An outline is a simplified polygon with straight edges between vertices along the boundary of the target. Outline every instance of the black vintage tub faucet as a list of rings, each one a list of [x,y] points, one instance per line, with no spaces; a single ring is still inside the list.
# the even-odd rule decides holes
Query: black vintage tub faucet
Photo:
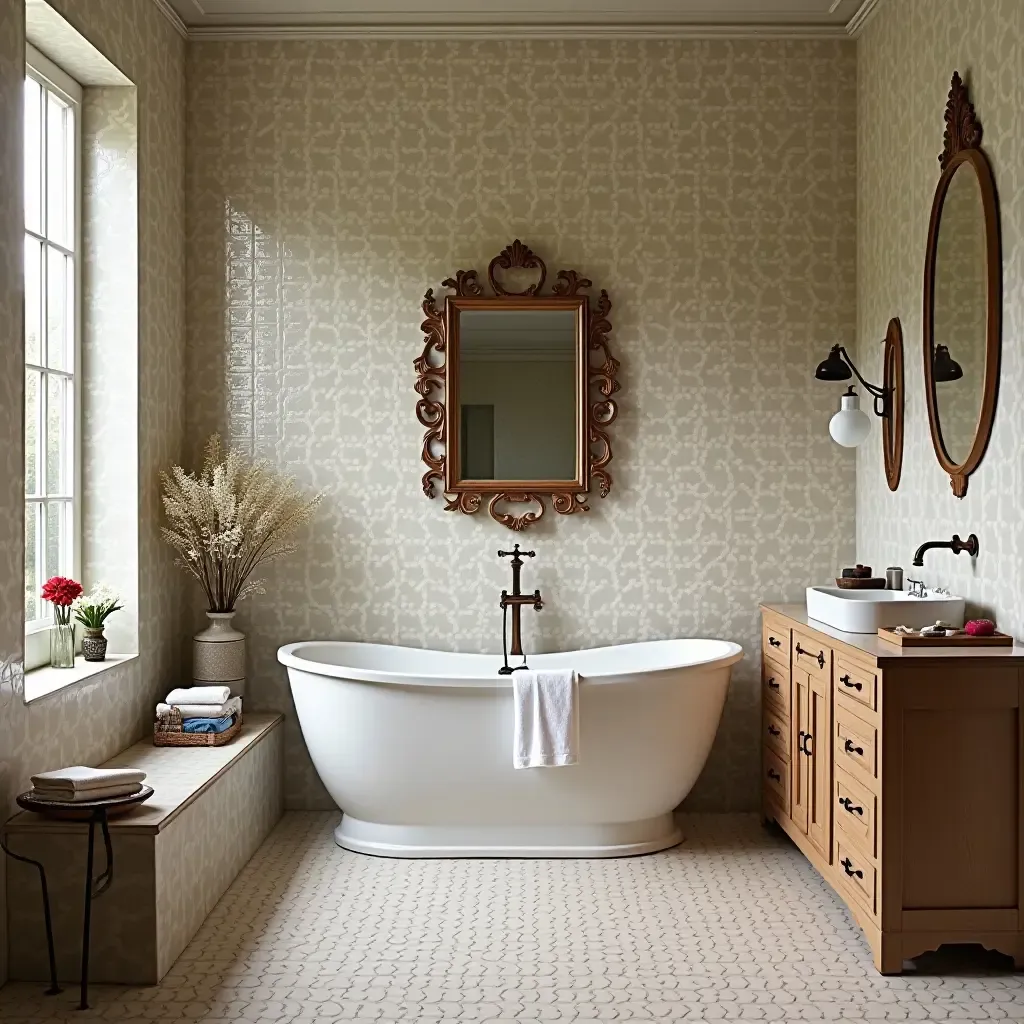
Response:
[[[503,612],[503,665],[499,670],[499,674],[510,675],[517,670],[524,670],[528,668],[522,648],[521,629],[521,610],[524,605],[531,605],[539,611],[543,606],[540,591],[536,589],[532,595],[522,595],[520,577],[523,563],[522,557],[535,557],[535,551],[521,551],[517,542],[513,551],[498,550],[498,558],[511,557],[513,580],[512,594],[503,589],[501,595],[500,606]],[[512,611],[512,628],[511,649],[509,648],[507,625],[509,607]],[[514,656],[523,657],[523,663],[514,667],[509,666],[508,659],[510,653]]]

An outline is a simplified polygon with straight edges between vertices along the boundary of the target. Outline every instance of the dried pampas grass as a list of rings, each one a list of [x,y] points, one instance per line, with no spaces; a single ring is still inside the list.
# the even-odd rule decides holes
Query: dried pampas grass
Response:
[[[250,461],[239,448],[224,449],[218,434],[208,440],[202,469],[194,476],[177,465],[161,475],[164,507],[170,526],[162,528],[163,537],[179,552],[175,562],[199,582],[208,598],[210,612],[233,611],[237,602],[250,595],[264,592],[262,580],[249,578],[260,564],[293,552],[297,545],[284,539],[309,520],[322,499],[322,492],[309,500],[297,490],[293,480],[277,475],[265,460]]]

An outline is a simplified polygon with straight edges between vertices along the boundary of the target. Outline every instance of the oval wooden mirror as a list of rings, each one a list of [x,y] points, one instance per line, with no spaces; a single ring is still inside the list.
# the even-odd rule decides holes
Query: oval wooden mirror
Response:
[[[949,476],[954,495],[965,496],[970,474],[979,466],[988,445],[995,413],[1000,369],[1002,282],[1000,227],[997,193],[989,161],[980,147],[982,130],[960,76],[954,71],[945,114],[944,150],[939,158],[942,171],[933,199],[928,234],[924,280],[923,347],[925,380],[931,438],[938,462]]]

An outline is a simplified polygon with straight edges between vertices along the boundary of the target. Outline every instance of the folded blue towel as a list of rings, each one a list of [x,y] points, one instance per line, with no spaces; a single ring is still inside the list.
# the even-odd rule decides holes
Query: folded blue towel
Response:
[[[228,730],[234,723],[236,717],[232,715],[220,718],[192,718],[184,719],[182,725],[183,732],[190,733],[221,733]]]

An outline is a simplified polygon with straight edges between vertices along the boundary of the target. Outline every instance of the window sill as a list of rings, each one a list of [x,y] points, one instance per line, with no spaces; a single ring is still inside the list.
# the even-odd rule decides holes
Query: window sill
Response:
[[[76,657],[74,668],[62,669],[45,666],[26,672],[24,676],[24,704],[31,704],[60,692],[79,683],[120,667],[136,659],[139,655],[108,655],[104,662],[87,662],[80,656]]]

